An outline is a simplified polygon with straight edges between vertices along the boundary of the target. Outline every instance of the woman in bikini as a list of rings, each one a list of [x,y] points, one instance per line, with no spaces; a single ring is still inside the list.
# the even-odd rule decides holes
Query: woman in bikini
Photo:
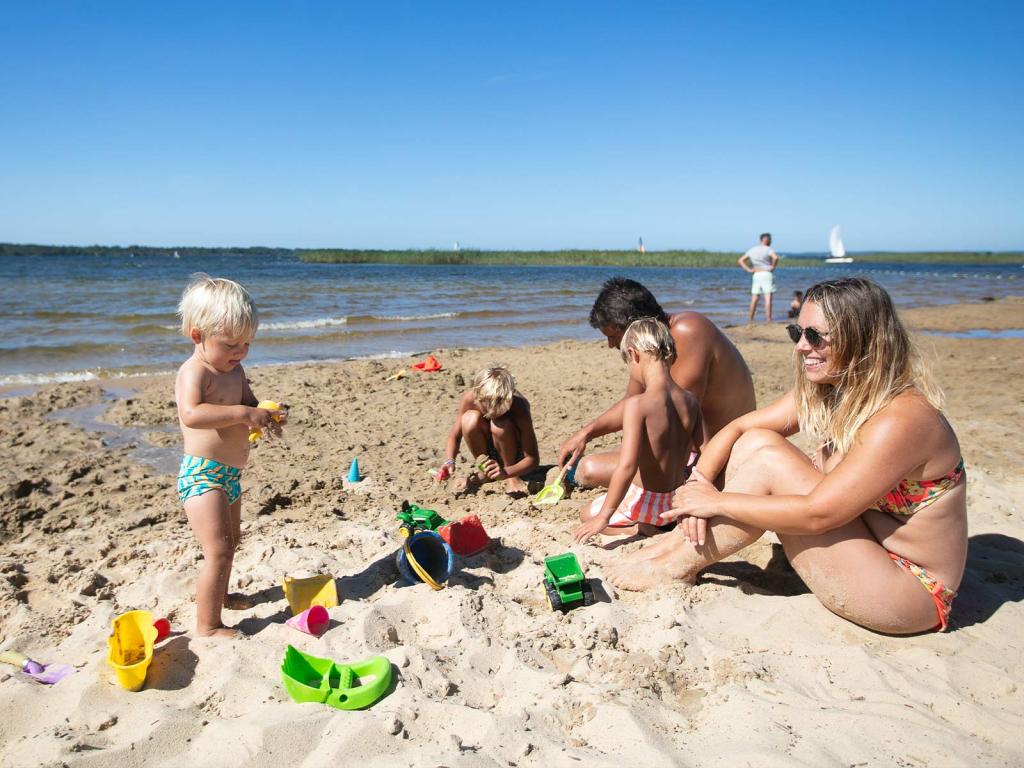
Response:
[[[942,398],[882,287],[867,279],[847,278],[818,283],[808,291],[796,324],[787,327],[795,346],[796,387],[775,403],[736,419],[716,435],[706,447],[689,482],[675,493],[673,510],[663,516],[680,519],[679,527],[656,543],[605,569],[610,581],[622,588],[645,589],[676,579],[692,582],[701,569],[754,543],[766,529],[776,532],[793,567],[826,608],[847,619],[881,633],[906,634],[945,628],[967,558],[966,481],[958,440],[941,412]],[[802,429],[820,439],[821,447],[812,461],[785,438]],[[727,469],[728,480],[722,493],[711,482]]]

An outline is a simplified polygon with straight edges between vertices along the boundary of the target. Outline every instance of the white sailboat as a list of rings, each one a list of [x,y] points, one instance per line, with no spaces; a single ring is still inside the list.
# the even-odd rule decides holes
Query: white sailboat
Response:
[[[846,255],[846,251],[841,238],[841,234],[839,224],[832,228],[829,239],[830,247],[830,257],[824,259],[825,263],[843,264],[848,263],[852,263],[853,259]]]

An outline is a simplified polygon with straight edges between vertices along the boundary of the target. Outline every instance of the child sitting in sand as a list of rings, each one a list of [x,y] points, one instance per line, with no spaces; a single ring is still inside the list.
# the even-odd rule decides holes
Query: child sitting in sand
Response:
[[[670,375],[670,368],[676,357],[675,345],[668,327],[654,318],[642,318],[630,324],[622,337],[620,348],[631,378],[642,385],[644,392],[624,399],[622,445],[607,493],[581,509],[579,518],[583,521],[573,532],[574,539],[581,543],[598,533],[650,535],[659,532],[666,523],[659,515],[671,509],[673,493],[688,477],[694,435],[700,435],[701,419],[699,403],[695,397],[675,384]]]
[[[527,493],[527,485],[520,477],[539,465],[539,453],[528,401],[516,390],[514,378],[504,365],[493,365],[475,374],[471,388],[464,393],[460,401],[458,413],[447,439],[444,463],[436,475],[437,482],[443,482],[454,473],[456,456],[463,438],[474,457],[475,469],[457,482],[456,490],[460,491],[488,482],[503,480],[506,492],[510,494]]]
[[[794,318],[798,317],[803,303],[803,294],[800,290],[794,292],[794,298],[792,299],[788,313],[788,318]]]
[[[240,534],[240,475],[249,455],[249,428],[267,429],[278,435],[286,413],[259,408],[241,366],[258,326],[257,311],[247,291],[234,281],[195,274],[178,304],[182,334],[194,343],[193,355],[179,368],[175,385],[175,396],[185,449],[178,476],[178,492],[190,525],[201,546],[204,558],[197,580],[197,635],[234,637],[239,631],[224,626],[221,617],[222,606],[226,604],[230,570]]]

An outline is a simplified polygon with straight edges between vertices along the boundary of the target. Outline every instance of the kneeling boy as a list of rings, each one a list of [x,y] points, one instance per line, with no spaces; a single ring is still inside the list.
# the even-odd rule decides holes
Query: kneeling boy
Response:
[[[539,465],[539,453],[528,401],[515,389],[515,380],[504,365],[493,365],[475,374],[472,386],[462,395],[457,416],[447,438],[446,459],[435,478],[441,483],[454,473],[456,457],[463,439],[474,457],[488,457],[467,476],[458,481],[456,491],[462,491],[468,487],[503,479],[506,493],[527,493],[527,485],[520,477]]]
[[[675,345],[668,327],[656,319],[644,318],[632,322],[623,335],[620,348],[631,378],[642,385],[644,392],[624,399],[623,438],[617,465],[611,477],[608,492],[581,509],[580,518],[583,522],[573,532],[576,542],[582,542],[599,533],[648,535],[658,532],[664,524],[659,515],[672,507],[673,492],[687,480],[694,436],[701,434],[700,408],[696,397],[676,385],[670,376],[670,368],[676,357]]]

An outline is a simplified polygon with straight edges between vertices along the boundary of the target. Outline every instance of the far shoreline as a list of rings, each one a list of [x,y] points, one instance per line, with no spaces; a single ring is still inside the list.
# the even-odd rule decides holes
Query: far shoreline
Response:
[[[949,337],[971,340],[1021,341],[1017,334],[1004,335],[1000,332],[1024,330],[1024,296],[1008,294],[995,299],[975,302],[936,303],[901,309],[900,313],[914,334],[921,339]],[[355,363],[376,363],[393,367],[429,354],[442,355],[492,351],[542,349],[566,344],[585,346],[592,343],[604,347],[606,342],[596,334],[592,340],[565,338],[536,344],[439,347],[398,354],[350,356],[261,363],[245,367],[248,372],[296,368],[302,366],[331,366]],[[149,371],[140,371],[120,375],[115,371],[100,371],[87,377],[88,369],[82,371],[83,377],[60,380],[0,384],[0,400],[18,397],[32,397],[45,388],[94,383],[102,389],[134,389],[152,379],[174,376],[175,370],[160,368]],[[770,324],[758,322],[753,324],[723,324],[718,326],[735,342],[768,341],[773,330],[783,328],[788,321],[781,319]],[[958,335],[972,331],[994,332],[992,336],[981,334],[976,337]]]
[[[0,243],[0,258],[73,256],[120,257],[131,259],[142,257],[185,259],[212,256],[232,256],[240,258],[294,257],[307,264],[334,264],[454,266],[466,265],[609,267],[642,268],[726,268],[735,266],[741,252],[694,249],[639,250],[582,248],[577,249],[527,250],[505,249],[435,249],[278,248],[255,246],[196,247],[192,246],[96,245],[86,246]],[[916,264],[982,266],[1017,264],[1024,266],[1024,251],[876,251],[849,252],[853,264]],[[828,253],[800,252],[781,255],[780,267],[821,266]]]

